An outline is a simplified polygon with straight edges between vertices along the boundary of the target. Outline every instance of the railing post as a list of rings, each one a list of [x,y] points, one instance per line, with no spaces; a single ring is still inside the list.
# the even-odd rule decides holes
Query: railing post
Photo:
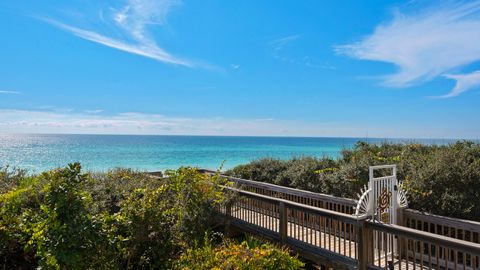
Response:
[[[357,233],[358,235],[358,269],[362,270],[366,270],[369,264],[373,263],[374,250],[373,252],[374,247],[373,242],[373,231],[366,226],[365,220],[359,222]]]
[[[229,200],[225,205],[226,209],[225,212],[225,221],[224,219],[225,233],[228,238],[231,234],[231,227],[230,229],[231,223],[231,219],[233,200]]]
[[[397,255],[399,260],[404,259],[402,258],[406,257],[407,252],[406,249],[406,244],[403,238],[399,237],[397,237],[397,254],[394,255]],[[406,221],[404,217],[404,212],[405,208],[404,207],[400,207],[402,208],[397,209],[397,225],[403,226],[407,226]]]
[[[284,202],[280,202],[279,205],[279,218],[280,222],[279,227],[280,240],[282,244],[285,244],[287,239],[288,229],[288,218],[287,207],[286,207]]]

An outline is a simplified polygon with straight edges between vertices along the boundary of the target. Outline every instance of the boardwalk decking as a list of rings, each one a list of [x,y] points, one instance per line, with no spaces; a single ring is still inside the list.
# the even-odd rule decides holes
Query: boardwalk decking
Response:
[[[233,179],[239,188],[225,187],[226,192],[234,194],[234,199],[221,211],[227,227],[257,235],[284,244],[304,257],[317,263],[335,269],[455,269],[476,270],[480,269],[479,261],[480,255],[480,223],[476,222],[446,219],[444,225],[442,219],[437,216],[429,219],[427,215],[401,209],[399,216],[404,216],[406,226],[392,225],[373,221],[364,216],[356,216],[352,214],[353,208],[351,200],[303,191],[240,179]],[[439,234],[447,230],[448,234]],[[454,234],[457,238],[449,237]]]
[[[356,241],[350,241],[351,236],[347,235],[333,235],[329,233],[321,231],[320,225],[317,228],[300,224],[300,220],[292,221],[287,224],[288,235],[292,235],[292,239],[309,244],[317,248],[325,249],[334,253],[345,254],[345,256],[354,260],[357,258]],[[232,209],[231,217],[235,219],[240,228],[245,224],[254,225],[273,232],[278,232],[280,220],[270,211],[263,209],[256,208],[251,208],[244,204],[243,207],[237,206]],[[395,260],[389,255],[385,256],[381,249],[375,249],[375,257],[374,259],[381,268],[388,268],[390,260],[394,269],[437,269],[435,268],[430,268],[426,265],[423,266],[419,263],[414,263],[413,261],[401,260]]]
[[[234,183],[235,187],[225,186],[224,190],[231,198],[225,206],[219,209],[219,217],[228,231],[233,229],[249,233],[278,242],[299,253],[303,257],[331,269],[392,269],[401,270],[405,269],[470,270],[480,270],[480,222],[452,218],[429,214],[402,207],[397,214],[397,224],[387,224],[369,219],[369,217],[353,215],[356,203],[353,199],[342,198],[265,183],[225,176],[221,176]],[[200,172],[208,174],[216,174],[216,172],[201,169]]]

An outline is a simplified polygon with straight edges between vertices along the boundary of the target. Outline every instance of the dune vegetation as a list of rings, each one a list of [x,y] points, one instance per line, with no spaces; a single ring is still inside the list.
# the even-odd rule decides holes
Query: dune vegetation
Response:
[[[164,176],[155,178],[134,170],[118,169],[103,173],[82,173],[80,163],[75,163],[63,168],[45,172],[38,175],[26,175],[24,171],[5,168],[0,171],[0,268],[8,269],[200,269],[300,269],[304,264],[286,250],[259,240],[246,242],[221,237],[215,229],[215,208],[222,205],[227,199],[222,191],[223,178],[201,174],[194,168],[183,168],[166,172]],[[248,267],[240,267],[245,262]]]
[[[316,192],[357,199],[357,195],[361,188],[368,183],[369,175],[368,168],[372,165],[397,164],[398,178],[408,193],[409,207],[419,210],[442,215],[480,221],[480,144],[469,141],[464,141],[446,145],[396,144],[385,143],[381,144],[370,144],[358,142],[353,149],[342,151],[341,157],[337,159],[327,158],[300,157],[285,161],[271,158],[266,158],[253,161],[248,164],[238,166],[228,171],[227,174],[242,178],[271,183]]]
[[[31,175],[22,170],[5,167],[0,170],[0,267],[7,269],[239,269],[300,269],[305,265],[287,250],[257,239],[229,239],[223,236],[220,225],[216,219],[216,209],[229,201],[222,189],[226,180],[218,175],[200,174],[196,168],[182,168],[167,171],[160,177],[153,177],[142,172],[126,169],[116,169],[103,173],[83,173],[79,162],[62,168]],[[411,208],[449,216],[476,220],[480,219],[480,144],[466,141],[443,146],[412,144],[383,144],[377,145],[358,142],[353,149],[343,151],[339,159],[304,157],[282,160],[267,158],[253,161],[226,171],[229,175],[339,196],[355,198],[360,189],[368,182],[368,169],[369,165],[398,164],[398,177],[408,192]]]

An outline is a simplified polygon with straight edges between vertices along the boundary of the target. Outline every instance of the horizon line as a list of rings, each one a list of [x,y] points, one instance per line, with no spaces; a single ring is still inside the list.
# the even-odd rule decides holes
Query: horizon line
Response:
[[[308,136],[276,135],[220,135],[198,134],[151,134],[117,133],[40,133],[29,133],[17,132],[13,133],[5,132],[0,132],[0,135],[74,135],[97,136],[161,136],[168,137],[166,136],[189,137],[226,137],[265,138],[330,138],[353,139],[363,139],[367,140],[372,139],[380,140],[384,139],[403,140],[437,140],[460,141],[471,141],[480,142],[480,138],[455,138],[421,137],[371,137],[341,136]]]

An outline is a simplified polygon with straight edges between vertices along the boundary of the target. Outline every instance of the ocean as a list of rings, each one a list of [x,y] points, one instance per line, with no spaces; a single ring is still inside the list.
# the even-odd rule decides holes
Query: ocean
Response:
[[[9,166],[25,169],[32,173],[64,166],[69,163],[77,161],[81,162],[84,169],[91,171],[103,171],[117,167],[125,167],[149,171],[171,169],[181,166],[196,166],[201,168],[216,169],[223,165],[223,169],[228,169],[240,164],[244,164],[256,159],[266,157],[285,159],[302,156],[329,157],[336,158],[340,156],[342,149],[350,149],[359,141],[366,141],[371,143],[392,142],[412,142],[432,144],[444,144],[454,142],[450,140],[416,139],[348,138],[312,138],[290,137],[243,137],[221,136],[164,136],[132,135],[62,135],[16,134],[14,135],[0,135],[0,167]]]

